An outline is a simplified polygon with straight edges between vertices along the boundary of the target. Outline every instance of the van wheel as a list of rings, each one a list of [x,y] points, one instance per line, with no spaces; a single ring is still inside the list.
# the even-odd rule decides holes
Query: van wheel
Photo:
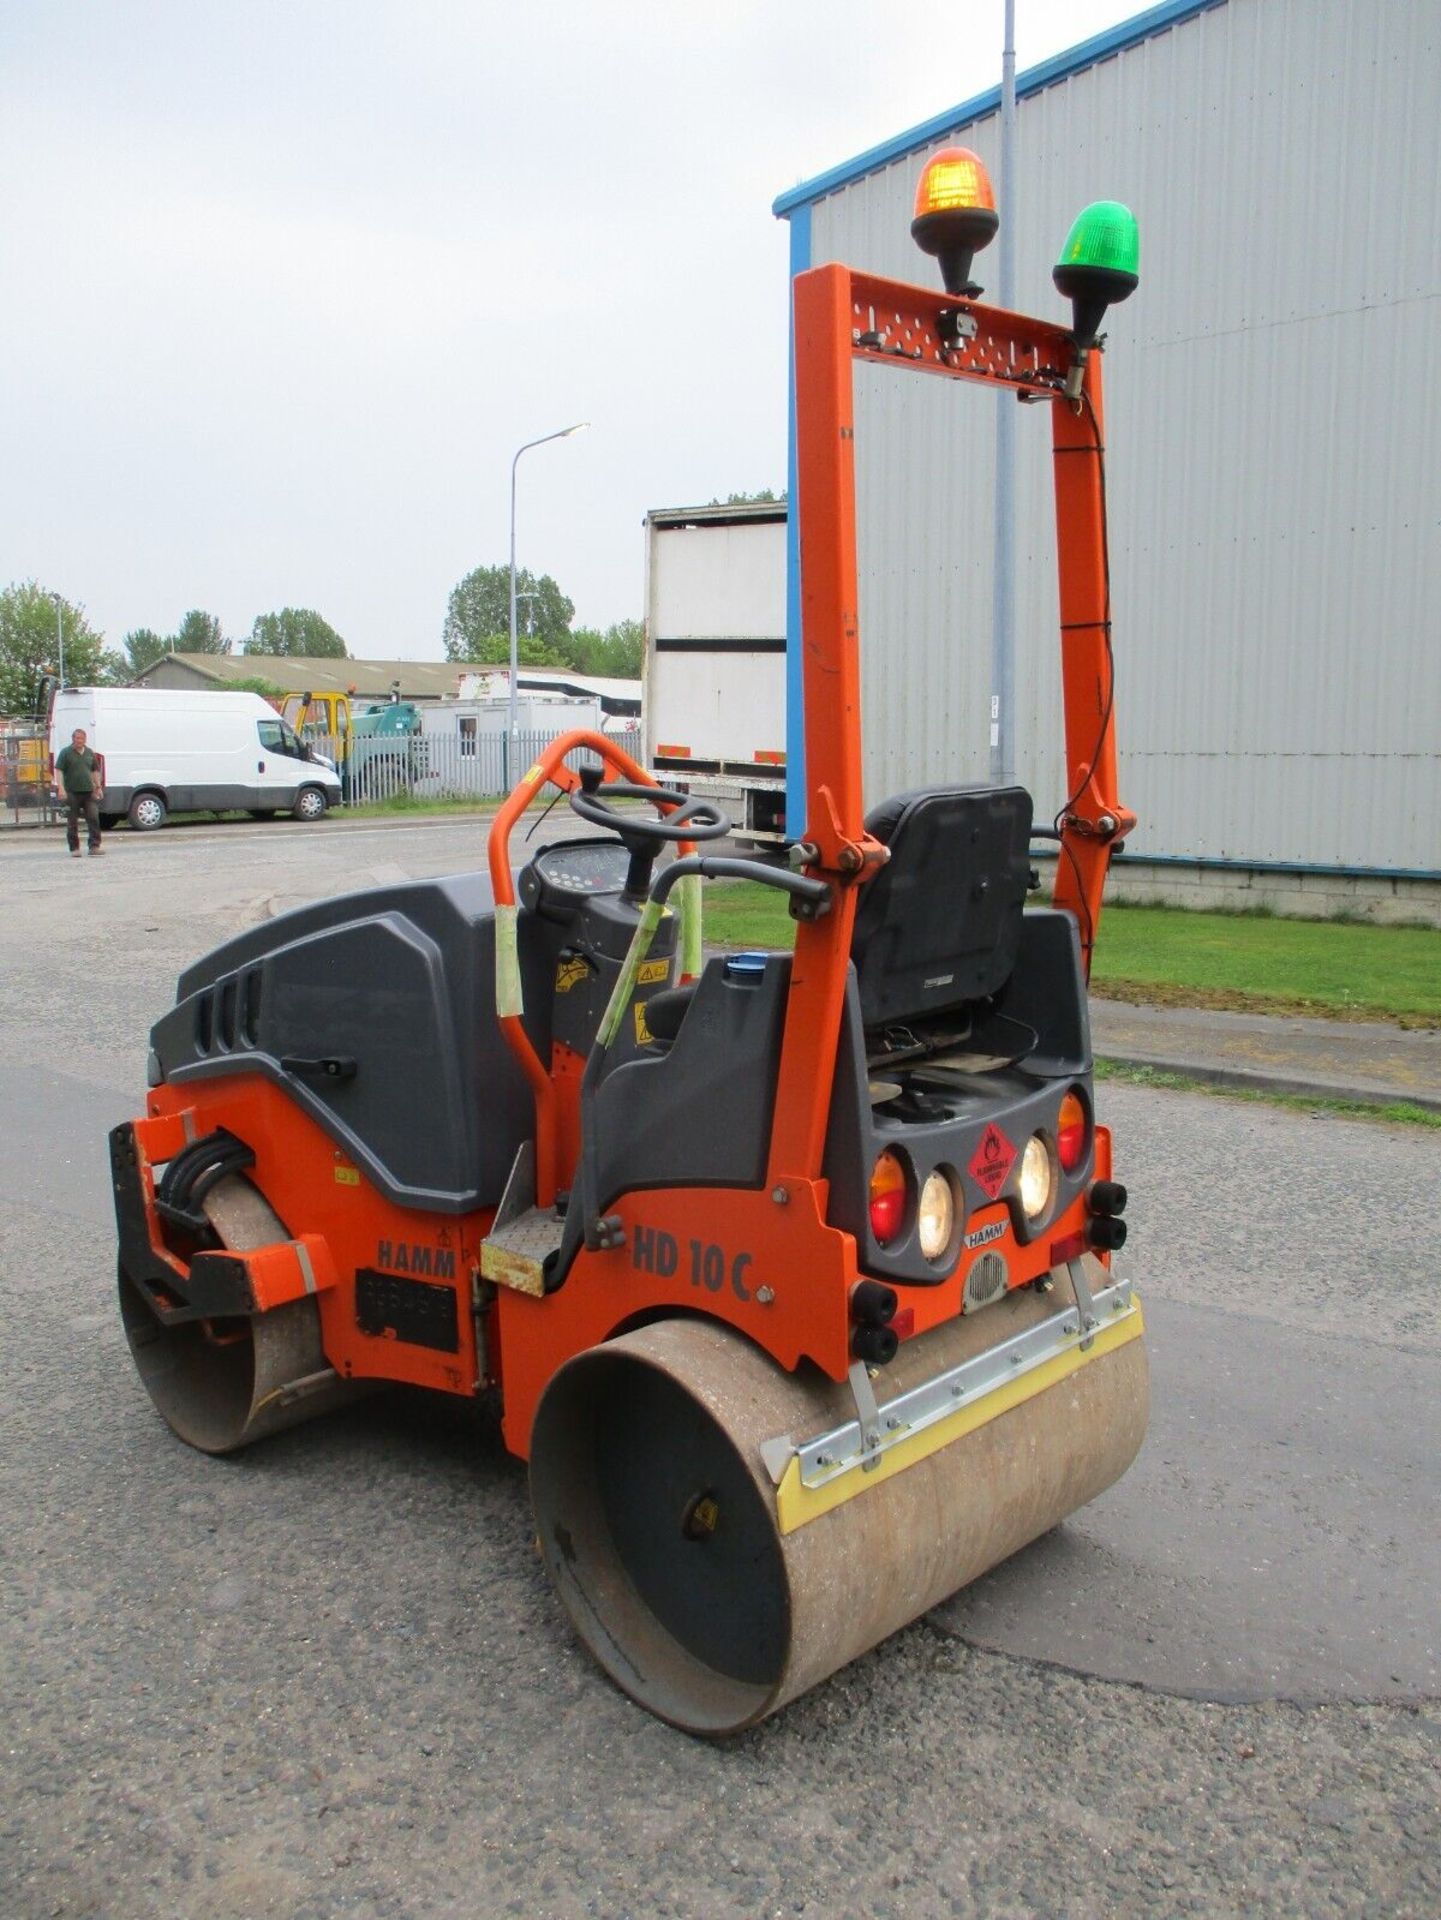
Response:
[[[161,827],[167,816],[167,807],[163,798],[154,792],[145,792],[136,795],[129,804],[128,814],[130,824],[135,830],[148,831]]]
[[[112,813],[108,813],[101,811],[98,815],[99,822],[102,832],[111,832],[116,828],[122,816]]]
[[[299,822],[314,822],[322,819],[327,811],[328,805],[327,797],[321,789],[313,787],[305,787],[299,793],[293,806],[293,817]]]

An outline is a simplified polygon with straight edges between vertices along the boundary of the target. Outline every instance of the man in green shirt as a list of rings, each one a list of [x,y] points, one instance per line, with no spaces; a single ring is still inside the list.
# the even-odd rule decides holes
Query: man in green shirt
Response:
[[[57,788],[64,794],[67,811],[67,843],[72,856],[79,857],[79,817],[83,811],[87,824],[89,854],[103,853],[97,806],[103,793],[103,778],[98,756],[88,747],[85,729],[78,728],[73,731],[70,745],[62,749],[55,762]]]

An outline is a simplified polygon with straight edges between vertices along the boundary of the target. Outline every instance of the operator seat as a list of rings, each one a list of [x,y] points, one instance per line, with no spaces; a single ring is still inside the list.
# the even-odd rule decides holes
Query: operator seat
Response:
[[[920,1021],[996,995],[1014,972],[1022,938],[1024,906],[1030,882],[1031,797],[1023,788],[967,786],[911,790],[887,800],[866,818],[866,830],[890,849],[890,860],[860,891],[850,953],[856,971],[862,1026],[867,1030]]]
[[[1029,853],[1033,802],[1024,788],[974,787],[915,789],[888,799],[865,819],[866,830],[890,849],[890,860],[860,890],[850,953],[857,977],[862,1025],[868,1031],[917,1022],[995,996],[1014,973],[1022,937],[1024,905],[1031,881]],[[695,982],[651,996],[645,1011],[654,1042],[664,1047],[674,1040],[696,992]]]

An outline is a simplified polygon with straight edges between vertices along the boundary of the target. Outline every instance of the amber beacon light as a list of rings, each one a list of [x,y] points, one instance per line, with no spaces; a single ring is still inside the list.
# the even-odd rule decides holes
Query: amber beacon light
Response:
[[[1000,226],[989,176],[982,160],[969,149],[954,147],[937,152],[925,166],[918,185],[911,234],[919,247],[939,260],[946,291],[953,296],[976,297],[983,290],[970,279],[974,254],[989,244]]]

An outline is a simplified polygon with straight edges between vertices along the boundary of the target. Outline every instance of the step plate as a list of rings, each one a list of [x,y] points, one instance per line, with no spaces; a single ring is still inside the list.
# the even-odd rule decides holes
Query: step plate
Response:
[[[482,1243],[480,1258],[481,1275],[484,1279],[534,1297],[544,1295],[544,1262],[547,1256],[559,1248],[564,1224],[551,1209],[531,1209],[507,1223],[498,1233],[494,1232]]]

